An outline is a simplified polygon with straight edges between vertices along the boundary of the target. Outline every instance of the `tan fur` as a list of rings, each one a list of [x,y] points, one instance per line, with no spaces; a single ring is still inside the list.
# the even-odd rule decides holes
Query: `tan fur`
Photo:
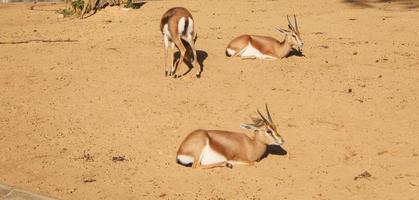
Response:
[[[172,38],[169,38],[169,42],[173,42],[178,49],[180,53],[180,58],[173,64],[174,60],[173,51],[168,51],[172,49],[166,47],[166,58],[165,60],[166,76],[168,72],[168,66],[171,66],[171,70],[169,76],[173,75],[175,78],[179,77],[176,73],[177,68],[182,66],[184,59],[189,60],[187,53],[189,53],[182,42],[182,39],[188,43],[192,51],[193,57],[193,66],[198,68],[197,76],[199,77],[201,70],[199,65],[197,61],[196,49],[195,48],[194,39],[196,38],[196,34],[193,29],[192,34],[187,34],[185,29],[183,33],[179,34],[178,30],[179,22],[181,18],[185,18],[185,24],[191,24],[189,18],[193,20],[192,14],[185,8],[181,7],[174,7],[165,12],[161,18],[160,29],[164,36],[164,31],[163,29],[166,24],[168,25],[168,30]],[[168,60],[168,54],[171,59]],[[194,20],[193,24],[194,28],[195,26]],[[168,65],[168,61],[170,64]]]
[[[302,43],[295,16],[294,15],[295,23],[294,27],[289,20],[287,15],[288,23],[289,30],[277,29],[281,32],[285,34],[284,40],[280,41],[272,37],[255,35],[249,35],[247,34],[241,35],[233,39],[228,45],[226,49],[230,49],[235,51],[234,55],[228,55],[226,56],[241,57],[242,52],[249,44],[252,46],[264,55],[269,56],[275,58],[282,58],[287,56],[292,50],[294,46],[300,48],[302,45]]]
[[[236,54],[232,56],[237,56],[239,52],[249,44],[249,43],[263,54],[271,56],[277,58],[282,58],[288,55],[292,48],[293,43],[292,42],[291,36],[286,36],[283,42],[281,42],[272,37],[253,35],[241,35],[232,40],[227,47],[236,51]]]
[[[283,142],[281,136],[277,133],[275,125],[271,122],[268,122],[268,120],[264,119],[264,123],[255,124],[251,125],[247,124],[245,126],[256,128],[254,131],[254,136],[250,137],[243,133],[232,132],[221,130],[207,130],[201,129],[191,132],[182,142],[177,152],[177,157],[181,155],[193,157],[193,163],[192,167],[197,168],[206,168],[230,166],[234,164],[245,164],[250,165],[259,160],[266,151],[267,145],[272,144],[282,144]],[[201,155],[203,150],[208,143],[211,149],[226,158],[226,162],[222,162],[205,165],[201,165]],[[269,129],[276,135],[276,139],[265,132]]]

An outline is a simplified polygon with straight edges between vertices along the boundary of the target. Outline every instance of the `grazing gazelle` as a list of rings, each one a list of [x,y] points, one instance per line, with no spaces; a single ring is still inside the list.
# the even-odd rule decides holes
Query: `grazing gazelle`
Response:
[[[177,152],[177,163],[187,166],[190,165],[195,168],[231,167],[234,165],[239,164],[250,165],[259,160],[265,153],[268,145],[282,145],[284,141],[277,131],[266,104],[267,119],[257,110],[260,118],[252,118],[253,124],[242,124],[241,128],[247,129],[254,132],[254,137],[249,137],[245,134],[220,130],[204,130],[200,129],[192,132],[184,139]]]
[[[202,70],[197,61],[197,56],[194,42],[196,38],[196,34],[194,30],[194,22],[193,18],[191,14],[186,8],[180,7],[174,7],[165,12],[161,19],[160,28],[163,35],[165,50],[166,48],[165,59],[165,74],[170,76],[174,75],[174,78],[181,76],[176,75],[176,70],[178,67],[180,68],[185,58],[188,59],[187,50],[183,44],[182,40],[189,44],[192,51],[193,57],[193,67],[198,67],[198,71],[196,75],[199,78]],[[180,58],[175,63],[173,53],[175,46],[179,49],[180,54]],[[171,67],[170,72],[167,66],[172,66]],[[168,53],[170,58],[169,62],[168,60]],[[169,50],[171,50],[169,54]]]
[[[281,58],[285,57],[292,51],[293,47],[297,47],[298,51],[301,51],[301,47],[303,46],[295,15],[294,14],[294,19],[295,25],[292,24],[287,14],[288,26],[289,30],[285,30],[281,28],[277,28],[278,32],[285,34],[285,38],[283,41],[279,41],[274,38],[266,36],[250,35],[245,34],[237,37],[230,42],[227,47],[225,52],[228,57],[234,56],[238,57],[249,58],[270,59]]]

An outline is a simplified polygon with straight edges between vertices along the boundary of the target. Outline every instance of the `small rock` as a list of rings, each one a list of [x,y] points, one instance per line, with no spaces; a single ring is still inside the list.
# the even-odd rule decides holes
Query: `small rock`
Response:
[[[354,181],[355,180],[362,178],[368,178],[372,176],[368,171],[365,171],[360,174],[354,177]]]
[[[127,161],[128,160],[124,157],[126,156],[114,156],[113,158],[112,156],[112,161],[115,162]]]
[[[96,179],[90,178],[86,179],[84,179],[83,182],[86,183],[96,182]]]
[[[418,184],[416,182],[412,181],[410,181],[409,184],[413,186],[418,186]]]
[[[64,16],[63,14],[59,14],[58,17],[59,18],[61,19],[65,17]]]
[[[352,89],[350,87],[348,90],[348,93],[352,93]]]

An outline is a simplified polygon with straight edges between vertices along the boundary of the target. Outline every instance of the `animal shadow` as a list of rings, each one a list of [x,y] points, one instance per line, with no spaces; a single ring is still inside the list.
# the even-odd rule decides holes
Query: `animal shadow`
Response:
[[[185,46],[186,50],[184,61],[184,63],[188,66],[188,70],[181,75],[182,76],[186,75],[187,74],[192,70],[194,66],[192,65],[193,58],[193,54],[192,49],[188,43],[182,40],[183,45]],[[196,67],[200,67],[200,68],[203,73],[204,69],[204,62],[207,58],[208,57],[208,53],[202,50],[196,50],[197,58],[197,59],[199,66],[195,66]],[[177,64],[179,59],[180,59],[180,53],[178,50],[174,55],[174,64]]]
[[[132,2],[131,5],[128,5],[133,9],[139,9],[148,2]],[[108,2],[107,2],[100,4],[100,1],[97,1],[96,5],[93,6],[96,7],[100,9],[104,8],[110,5],[109,4]],[[84,17],[84,18],[88,18],[94,15],[95,13],[96,15],[97,9],[93,9],[94,11],[89,14],[85,16]]]
[[[134,2],[136,3],[133,2],[131,7],[134,9],[139,9],[148,2]]]
[[[305,55],[303,54],[304,53],[293,48],[291,52],[285,57],[287,58],[293,56],[301,57],[305,57]]]
[[[278,145],[269,145],[268,144],[267,149],[260,159],[261,160],[267,157],[271,154],[271,155],[275,155],[282,156],[287,155],[287,151],[280,146]]]

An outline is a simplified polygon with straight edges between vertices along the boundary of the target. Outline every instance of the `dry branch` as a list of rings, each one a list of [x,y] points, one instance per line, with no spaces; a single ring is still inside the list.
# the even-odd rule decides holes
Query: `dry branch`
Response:
[[[0,42],[0,44],[20,44],[34,42],[52,43],[67,42],[76,42],[79,40],[74,40],[68,39],[64,40],[60,39],[56,40],[44,40],[38,39],[34,39],[32,40],[17,41],[9,42]]]

